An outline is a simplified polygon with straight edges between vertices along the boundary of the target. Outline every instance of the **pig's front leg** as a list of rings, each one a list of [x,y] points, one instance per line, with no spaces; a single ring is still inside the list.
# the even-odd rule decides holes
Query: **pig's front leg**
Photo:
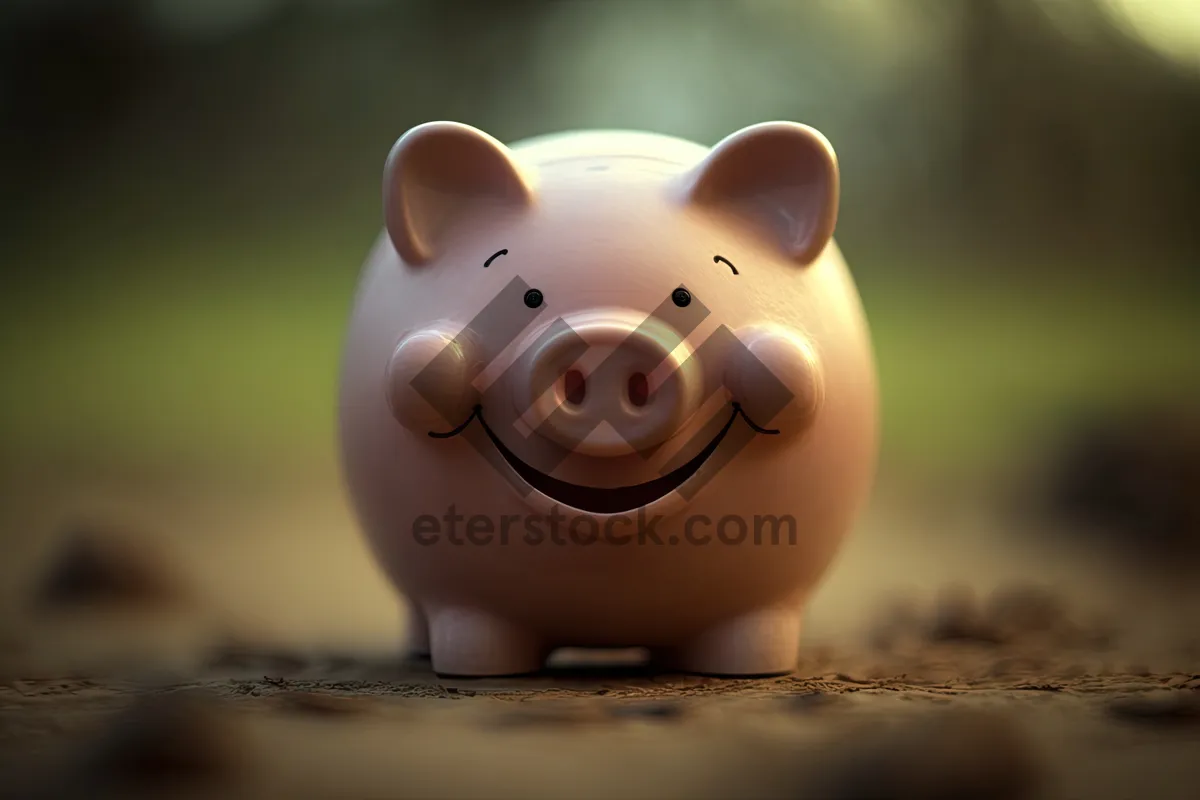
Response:
[[[539,637],[519,626],[487,613],[471,609],[440,609],[430,615],[430,650],[433,670],[439,675],[469,677],[490,677],[529,674],[541,670],[550,651]]]
[[[652,651],[652,658],[661,669],[717,676],[762,676],[788,674],[794,670],[798,660],[801,620],[800,609],[771,609],[751,613],[723,622],[676,646]]]

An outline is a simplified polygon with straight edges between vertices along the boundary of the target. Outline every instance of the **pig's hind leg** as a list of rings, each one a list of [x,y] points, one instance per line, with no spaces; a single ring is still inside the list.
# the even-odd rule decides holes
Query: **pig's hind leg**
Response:
[[[769,609],[743,615],[714,626],[698,635],[673,647],[652,650],[652,660],[657,669],[715,676],[744,677],[788,674],[796,668],[799,652],[801,617],[799,609]]]

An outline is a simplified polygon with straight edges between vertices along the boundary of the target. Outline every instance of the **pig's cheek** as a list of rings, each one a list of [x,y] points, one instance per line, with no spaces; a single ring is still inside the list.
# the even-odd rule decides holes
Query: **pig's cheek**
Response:
[[[783,435],[801,432],[809,426],[816,417],[823,399],[822,369],[814,347],[800,333],[784,328],[752,328],[738,331],[738,338],[746,347],[733,356],[727,372],[729,388],[733,397],[756,425],[776,429]]]
[[[397,345],[386,367],[385,384],[389,406],[395,419],[406,428],[421,433],[444,431],[465,422],[480,398],[471,383],[477,366],[470,343],[456,342],[453,334],[436,328],[417,331],[407,336]]]

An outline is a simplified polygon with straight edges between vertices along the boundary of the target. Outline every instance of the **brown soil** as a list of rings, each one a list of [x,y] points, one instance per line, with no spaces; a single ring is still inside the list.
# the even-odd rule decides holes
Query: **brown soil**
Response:
[[[565,654],[543,675],[520,679],[442,680],[424,664],[339,654],[319,654],[221,646],[191,678],[8,679],[0,688],[0,740],[9,788],[19,796],[387,797],[406,798],[455,797],[825,797],[848,798],[1191,797],[1200,777],[1200,674],[1092,673],[1025,640],[939,639],[937,628],[909,650],[808,653],[796,675],[756,680],[731,680],[650,673],[632,654]],[[1076,660],[1099,646],[1094,639],[1079,648]]]
[[[797,672],[789,677],[731,680],[651,673],[630,653],[560,653],[542,676],[503,680],[443,680],[427,667],[343,642],[368,641],[393,649],[401,639],[394,600],[332,498],[310,507],[263,499],[272,516],[243,506],[174,500],[164,536],[140,549],[131,533],[109,539],[97,525],[50,547],[14,537],[6,587],[27,586],[23,602],[6,603],[0,627],[0,793],[13,797],[416,798],[1066,798],[1189,798],[1200,784],[1200,651],[1195,647],[1194,602],[1180,594],[1128,589],[1097,571],[1090,583],[1069,578],[1080,564],[1025,550],[1006,560],[970,511],[978,505],[918,504],[908,492],[900,504],[884,496],[813,605]],[[1131,612],[1122,617],[1076,601],[1088,588]],[[897,574],[922,591],[892,595]],[[330,635],[356,625],[362,636]],[[184,555],[171,563],[172,540]]]

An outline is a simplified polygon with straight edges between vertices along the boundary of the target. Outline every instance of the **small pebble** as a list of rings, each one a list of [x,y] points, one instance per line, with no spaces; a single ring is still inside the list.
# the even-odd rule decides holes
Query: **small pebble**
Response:
[[[902,722],[842,744],[827,774],[818,780],[814,796],[844,800],[1016,800],[1033,796],[1041,782],[1041,766],[1022,732],[1006,717],[975,711],[942,710],[918,714]]]
[[[980,611],[976,595],[970,587],[960,584],[951,584],[940,591],[936,599],[933,618],[930,625],[929,636],[934,641],[967,641],[989,643],[995,643],[999,641],[998,633],[990,627]]]
[[[889,599],[883,607],[875,616],[875,620],[870,626],[867,636],[869,646],[880,652],[890,652],[905,644],[911,644],[920,638],[921,616],[913,599],[906,596],[897,596]]]
[[[1115,700],[1109,704],[1109,713],[1116,718],[1128,722],[1167,727],[1181,726],[1194,726],[1200,723],[1200,692],[1186,689],[1177,689]]]
[[[991,594],[987,602],[985,612],[988,623],[997,630],[1015,637],[1028,634],[1049,632],[1058,628],[1065,621],[1065,604],[1061,597],[1047,588],[1032,584],[1019,583],[1000,587]]]
[[[90,783],[97,781],[110,785],[208,784],[226,781],[238,775],[246,765],[246,748],[240,730],[233,720],[215,706],[216,699],[189,692],[144,696],[118,715],[95,749],[85,755],[78,779]]]
[[[540,701],[519,703],[517,708],[498,715],[495,719],[496,724],[503,727],[571,726],[596,722],[599,718],[598,709],[593,705],[589,705],[564,702]]]
[[[615,717],[640,718],[676,719],[684,716],[685,712],[683,706],[677,703],[662,701],[644,702],[621,703],[612,705],[609,712]]]
[[[45,611],[73,611],[99,609],[157,609],[180,604],[188,595],[183,578],[175,572],[169,560],[148,537],[111,526],[85,524],[67,530],[60,550],[42,578],[32,598],[35,609]]]
[[[321,692],[302,692],[298,691],[285,693],[278,696],[278,700],[286,709],[307,714],[325,716],[343,716],[359,714],[363,712],[365,708],[360,698]]]
[[[789,709],[798,712],[809,712],[824,709],[844,701],[845,698],[840,695],[816,691],[787,696],[784,701]]]

